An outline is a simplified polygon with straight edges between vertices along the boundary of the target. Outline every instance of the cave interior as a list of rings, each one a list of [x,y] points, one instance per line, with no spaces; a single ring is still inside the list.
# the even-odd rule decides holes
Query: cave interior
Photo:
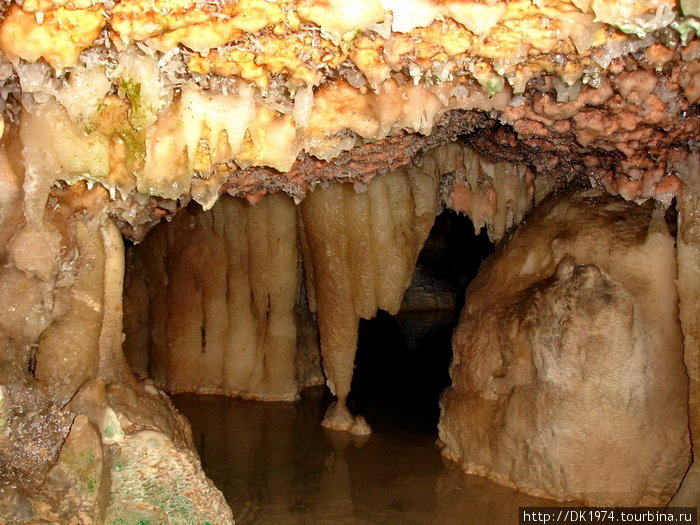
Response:
[[[117,1],[23,0],[0,4],[0,521],[7,523],[282,523],[302,519],[376,523],[389,518],[457,524],[467,512],[483,523],[502,522],[523,505],[699,506],[700,469],[693,457],[700,434],[700,49],[700,6],[692,0],[510,0],[362,0],[349,10],[341,0]],[[362,471],[377,474],[364,488]]]

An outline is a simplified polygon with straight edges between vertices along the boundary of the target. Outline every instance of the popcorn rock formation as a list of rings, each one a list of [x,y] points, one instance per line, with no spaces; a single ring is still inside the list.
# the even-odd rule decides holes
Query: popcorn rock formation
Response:
[[[398,2],[370,0],[354,4],[351,10],[339,2],[249,0],[229,3],[123,1],[116,3],[26,3],[7,6],[0,31],[7,124],[20,122],[20,135],[43,146],[24,145],[22,156],[28,172],[71,183],[84,178],[125,197],[134,191],[170,199],[193,197],[209,209],[223,188],[236,195],[254,195],[280,189],[299,199],[321,179],[367,177],[360,161],[323,174],[323,163],[304,159],[331,160],[354,148],[409,133],[432,134],[456,110],[473,112],[460,117],[463,126],[433,138],[439,143],[479,127],[493,129],[497,122],[512,127],[522,145],[517,154],[529,163],[593,176],[611,191],[632,199],[660,198],[669,201],[679,187],[673,162],[682,161],[697,128],[697,42],[692,38],[697,24],[694,4],[683,2],[680,11],[673,2],[554,1],[542,2]],[[496,136],[490,151],[495,154],[509,145],[508,134]],[[537,148],[540,160],[532,159],[531,148]],[[400,139],[394,148],[409,147]],[[129,215],[124,222],[139,223]]]

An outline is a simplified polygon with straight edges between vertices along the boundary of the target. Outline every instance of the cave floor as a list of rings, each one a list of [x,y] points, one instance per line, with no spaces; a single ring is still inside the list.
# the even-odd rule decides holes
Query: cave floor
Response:
[[[196,445],[206,473],[224,494],[233,511],[237,524],[403,524],[491,524],[516,523],[519,506],[553,505],[557,503],[525,496],[477,477],[465,475],[439,454],[435,432],[410,430],[374,419],[374,434],[362,439],[324,430],[319,424],[330,399],[324,388],[316,387],[304,390],[301,400],[295,403],[263,403],[237,400],[214,396],[179,395],[174,398],[175,405],[191,422]]]

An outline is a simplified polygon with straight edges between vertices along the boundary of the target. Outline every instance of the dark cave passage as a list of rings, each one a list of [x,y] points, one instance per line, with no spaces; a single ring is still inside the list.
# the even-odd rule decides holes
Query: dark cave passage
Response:
[[[477,233],[468,217],[446,210],[438,216],[418,259],[412,283],[406,293],[399,313],[394,316],[380,310],[374,319],[360,321],[357,353],[349,404],[352,411],[364,415],[376,432],[387,426],[416,431],[435,433],[439,416],[439,396],[450,383],[449,368],[452,356],[451,345],[452,332],[458,321],[468,284],[475,276],[482,262],[494,250],[485,230]]]

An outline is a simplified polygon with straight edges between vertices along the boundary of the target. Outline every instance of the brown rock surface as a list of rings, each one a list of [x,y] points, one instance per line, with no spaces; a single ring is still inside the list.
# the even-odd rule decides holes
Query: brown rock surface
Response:
[[[700,208],[698,196],[700,173],[698,169],[698,156],[694,155],[693,161],[687,167],[684,179],[686,185],[679,199],[679,214],[677,243],[678,261],[678,279],[677,284],[680,302],[680,320],[684,337],[684,358],[689,380],[689,422],[692,441],[697,444],[700,434],[700,305],[697,300],[700,293]],[[700,500],[700,466],[697,461],[697,450],[693,463],[681,488],[672,501],[673,505],[697,505]]]
[[[688,386],[677,307],[675,248],[662,214],[650,205],[636,206],[593,190],[570,190],[549,198],[491,257],[468,289],[466,305],[453,339],[452,386],[443,395],[440,437],[446,446],[444,453],[459,462],[464,469],[533,494],[594,504],[628,505],[667,503],[678,488],[690,460],[687,406]]]

